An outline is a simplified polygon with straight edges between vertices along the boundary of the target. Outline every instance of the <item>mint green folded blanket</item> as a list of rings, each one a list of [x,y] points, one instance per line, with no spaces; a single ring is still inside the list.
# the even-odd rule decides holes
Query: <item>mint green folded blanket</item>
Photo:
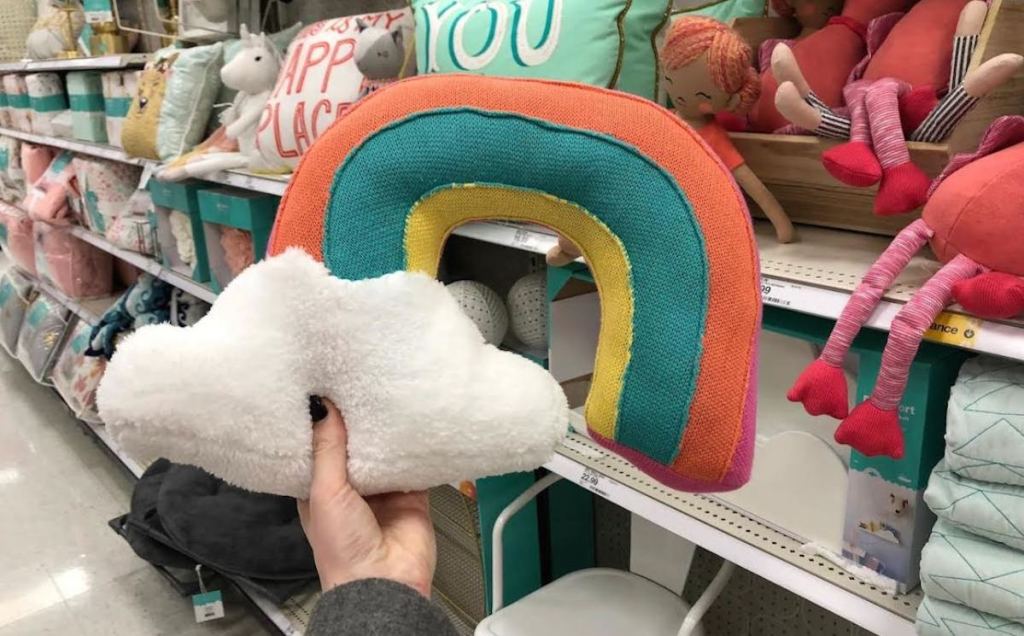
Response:
[[[946,451],[947,467],[962,476],[981,481],[1024,486],[1024,364],[981,356],[965,363],[951,392],[947,414]]]
[[[918,610],[916,625],[917,633],[921,636],[985,636],[989,635],[1024,636],[1024,626],[1019,623],[956,604],[925,596]]]
[[[1024,550],[1024,487],[978,481],[963,477],[950,470],[943,459],[934,469],[924,496],[925,502],[939,518],[965,530],[1019,550]]]
[[[977,610],[1019,622],[1024,622],[1024,553],[963,530],[940,519],[933,529],[930,539],[923,549],[921,563],[921,585],[924,592],[930,598],[957,603]]]

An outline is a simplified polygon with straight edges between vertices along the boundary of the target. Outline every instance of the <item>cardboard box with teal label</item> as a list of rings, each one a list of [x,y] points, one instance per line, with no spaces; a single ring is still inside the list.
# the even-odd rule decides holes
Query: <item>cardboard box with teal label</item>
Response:
[[[931,471],[943,455],[946,412],[950,389],[967,354],[962,350],[924,342],[911,367],[906,392],[899,408],[899,417],[905,440],[905,456],[899,460],[883,457],[869,457],[857,452],[852,452],[843,545],[843,556],[897,581],[900,592],[907,592],[918,585],[921,553],[936,518],[924,503],[923,496]],[[859,403],[869,396],[879,371],[882,354],[876,350],[860,350],[859,376],[856,396]]]
[[[246,241],[254,263],[264,257],[280,199],[272,195],[228,188],[217,188],[199,191],[198,199],[211,276],[211,285],[216,292],[222,291],[238,273],[249,257],[237,253],[241,247],[237,241]]]
[[[852,561],[870,568],[895,581],[901,593],[918,585],[921,550],[928,539],[935,517],[923,502],[923,493],[932,469],[943,455],[946,411],[950,389],[968,353],[960,349],[923,342],[909,372],[907,389],[900,407],[900,419],[905,439],[905,456],[899,460],[882,457],[867,457],[855,451],[851,451],[843,531],[843,555]],[[888,334],[865,328],[854,341],[850,362],[857,365],[857,384],[853,402],[859,403],[871,394]],[[765,329],[821,344],[828,337],[834,322],[773,307],[765,307],[763,322]],[[837,427],[837,421],[822,416],[822,426]]]
[[[72,119],[72,132],[75,138],[102,143],[107,143],[106,118],[102,87],[101,74],[96,71],[78,71],[66,73],[66,81]]]
[[[198,193],[214,185],[198,181],[174,183],[150,179],[147,185],[154,207],[157,220],[157,235],[161,264],[204,284],[210,280],[209,263],[198,201]]]

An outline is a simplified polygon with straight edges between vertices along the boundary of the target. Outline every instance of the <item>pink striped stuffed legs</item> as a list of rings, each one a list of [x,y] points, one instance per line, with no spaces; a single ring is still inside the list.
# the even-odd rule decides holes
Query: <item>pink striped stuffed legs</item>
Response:
[[[955,283],[973,278],[982,268],[963,254],[956,256],[928,281],[899,312],[893,322],[883,355],[880,373],[871,396],[848,414],[848,391],[842,369],[842,363],[855,337],[876,308],[882,296],[913,257],[933,235],[925,221],[919,219],[903,230],[867,273],[842,313],[820,356],[805,369],[787,395],[789,400],[802,403],[811,415],[825,414],[843,420],[835,434],[835,439],[869,456],[882,455],[899,458],[903,455],[903,437],[898,418],[898,408],[906,387],[907,375],[924,333],[951,300]]]

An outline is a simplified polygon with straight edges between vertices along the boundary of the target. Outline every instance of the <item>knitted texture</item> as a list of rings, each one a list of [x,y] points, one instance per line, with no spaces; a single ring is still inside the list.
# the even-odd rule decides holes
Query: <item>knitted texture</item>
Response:
[[[722,90],[739,97],[738,112],[745,112],[760,96],[760,80],[754,67],[751,49],[740,35],[726,25],[714,19],[693,16],[676,19],[669,30],[659,55],[662,64],[669,70],[676,69],[691,63],[706,53],[708,66],[715,85]]]
[[[295,244],[326,262],[336,276],[363,277],[425,263],[418,249],[432,252],[425,264],[434,266],[450,219],[438,220],[413,233],[407,219],[420,198],[451,185],[488,183],[573,203],[580,213],[564,214],[565,206],[552,206],[536,214],[528,206],[498,214],[485,205],[470,206],[455,224],[481,218],[515,218],[544,223],[569,236],[600,236],[602,226],[626,248],[629,270],[593,265],[606,310],[626,304],[604,292],[604,284],[625,272],[635,309],[627,346],[617,347],[617,358],[626,359],[615,427],[616,442],[637,450],[639,466],[667,483],[699,481],[704,491],[739,486],[749,472],[754,382],[752,371],[760,309],[756,255],[745,204],[723,165],[692,131],[669,112],[639,98],[592,87],[554,82],[448,75],[409,79],[373,94],[346,113],[307,153],[283,200],[269,250],[274,255]],[[430,232],[431,249],[417,246],[423,231]],[[590,405],[587,419],[593,429],[597,411]]]

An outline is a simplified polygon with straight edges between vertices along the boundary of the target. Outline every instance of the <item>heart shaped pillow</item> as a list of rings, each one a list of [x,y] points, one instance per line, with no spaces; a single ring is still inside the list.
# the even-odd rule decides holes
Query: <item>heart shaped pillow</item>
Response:
[[[343,414],[347,425],[350,481],[361,494],[419,490],[462,479],[533,469],[547,461],[568,428],[568,405],[561,387],[547,371],[522,357],[488,345],[442,284],[422,274],[398,272],[374,279],[349,281],[332,277],[326,268],[301,250],[293,249],[248,268],[222,293],[208,315],[192,327],[147,326],[122,341],[96,394],[100,413],[114,437],[128,453],[140,458],[166,457],[175,462],[197,465],[229,482],[254,491],[305,498],[309,490],[313,450],[307,397],[320,394],[334,402]]]

